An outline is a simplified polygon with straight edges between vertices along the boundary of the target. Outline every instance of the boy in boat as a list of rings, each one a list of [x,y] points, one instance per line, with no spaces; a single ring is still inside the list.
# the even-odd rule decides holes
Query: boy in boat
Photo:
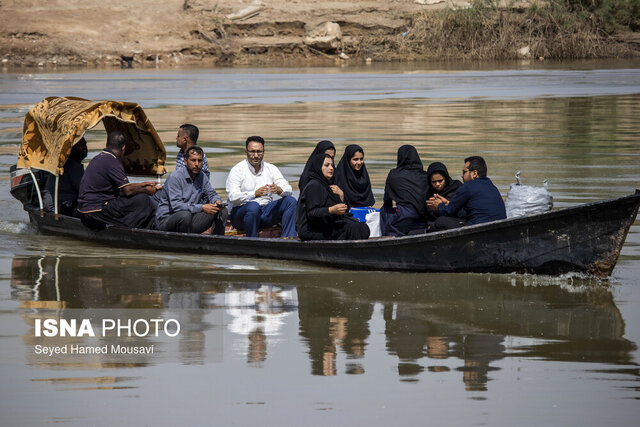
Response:
[[[282,237],[296,237],[295,225],[296,213],[296,199],[291,196],[293,190],[277,167],[263,161],[265,140],[259,136],[251,136],[245,141],[246,160],[241,161],[232,168],[227,178],[226,187],[231,214],[231,223],[236,228],[244,230],[247,237],[258,237],[258,229],[270,227],[282,223]],[[280,199],[274,200],[273,194],[280,195]]]
[[[487,176],[487,166],[485,160],[479,156],[472,156],[465,159],[462,175],[464,183],[457,191],[454,197],[449,200],[437,194],[427,200],[426,204],[429,209],[437,212],[439,216],[434,223],[430,226],[429,231],[438,231],[451,229],[474,224],[478,224],[506,218],[505,204],[497,188]]]
[[[175,170],[166,180],[160,198],[156,212],[156,226],[158,230],[167,231],[174,231],[184,233],[202,233],[213,225],[212,234],[224,235],[225,225],[228,215],[228,211],[223,205],[220,197],[210,184],[207,176],[202,169],[204,154],[202,149],[195,144],[186,150],[184,166]],[[208,202],[203,203],[205,198]]]
[[[127,177],[123,166],[119,159],[124,154],[127,141],[125,135],[120,131],[112,131],[107,138],[106,148],[92,159],[87,167],[80,183],[77,209],[84,225],[96,231],[104,228],[106,224],[129,228],[146,228],[154,221],[154,210],[150,198],[156,191],[156,182],[130,183]]]

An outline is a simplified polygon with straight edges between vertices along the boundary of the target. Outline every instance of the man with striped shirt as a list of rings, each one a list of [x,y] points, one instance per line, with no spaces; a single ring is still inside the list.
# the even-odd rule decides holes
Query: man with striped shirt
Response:
[[[177,155],[176,160],[176,170],[185,167],[185,154],[189,148],[196,145],[199,134],[199,130],[195,125],[189,124],[184,124],[179,127],[176,139],[176,145],[180,150]],[[204,157],[203,158],[202,172],[210,179],[210,173],[206,155],[203,153]]]

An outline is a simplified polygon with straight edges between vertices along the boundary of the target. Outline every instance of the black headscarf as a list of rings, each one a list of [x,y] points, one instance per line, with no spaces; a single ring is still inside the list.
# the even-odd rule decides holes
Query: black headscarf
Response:
[[[452,180],[445,165],[440,162],[432,162],[427,169],[427,180],[428,184],[427,199],[433,197],[436,193],[443,197],[450,199],[460,187],[463,184],[458,180]],[[440,173],[445,179],[445,187],[441,191],[437,192],[431,185],[431,176],[435,173]]]
[[[319,181],[322,185],[322,189],[326,190],[328,203],[326,206],[331,206],[338,203],[343,203],[338,195],[334,194],[330,187],[335,181],[335,173],[331,179],[327,179],[322,172],[322,167],[327,156],[324,154],[316,154],[311,157],[308,162],[309,168],[308,175],[309,181],[307,184],[312,180]]]
[[[359,171],[355,171],[350,165],[350,161],[358,151],[364,154],[363,149],[358,145],[353,144],[346,147],[343,155],[336,168],[335,175],[336,183],[345,194],[345,198],[348,202],[350,206],[359,207],[372,206],[375,202],[371,187],[370,179],[365,164]]]
[[[326,157],[324,154],[318,154],[311,157],[307,164],[309,165],[308,176],[309,180],[304,190],[302,190],[297,203],[296,212],[296,230],[302,240],[322,240],[331,239],[332,230],[337,219],[336,215],[330,215],[327,210],[323,215],[310,217],[309,212],[315,211],[319,208],[327,208],[342,202],[339,197],[331,191],[330,186],[333,182],[333,177],[329,180],[325,178],[322,172],[322,166]]]
[[[394,199],[396,204],[414,208],[421,217],[426,214],[426,207],[425,203],[428,186],[426,173],[423,169],[423,165],[415,147],[408,145],[403,145],[398,149],[397,168],[391,170],[386,178],[384,201],[385,205],[390,205]]]
[[[331,149],[335,151],[335,147],[332,142],[327,140],[323,140],[318,143],[309,157],[306,163],[303,171],[299,179],[299,188],[301,193],[308,182],[309,178],[309,173],[310,163],[313,157],[320,154],[324,155],[326,150]]]

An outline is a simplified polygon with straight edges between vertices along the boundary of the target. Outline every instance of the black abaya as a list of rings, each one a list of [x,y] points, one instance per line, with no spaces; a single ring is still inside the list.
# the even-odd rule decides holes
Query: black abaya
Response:
[[[301,240],[347,240],[368,239],[370,232],[369,227],[364,223],[342,215],[333,215],[329,213],[329,207],[342,203],[338,195],[334,194],[330,187],[333,180],[327,180],[322,173],[322,165],[325,158],[325,154],[317,154],[310,159],[309,181],[300,195],[297,206],[296,225],[296,230]]]

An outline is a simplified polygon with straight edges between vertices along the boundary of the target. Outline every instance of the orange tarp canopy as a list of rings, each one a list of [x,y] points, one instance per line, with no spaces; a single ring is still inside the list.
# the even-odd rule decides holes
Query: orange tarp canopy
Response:
[[[149,176],[162,175],[166,173],[165,167],[166,151],[156,131],[141,107],[135,103],[112,101],[93,101],[72,97],[48,97],[32,108],[27,114],[24,121],[22,142],[17,163],[17,168],[32,168],[45,170],[55,175],[62,174],[64,165],[71,151],[72,146],[90,129],[102,122],[107,133],[116,130],[122,131],[128,139],[126,151],[121,160],[127,174]]]

